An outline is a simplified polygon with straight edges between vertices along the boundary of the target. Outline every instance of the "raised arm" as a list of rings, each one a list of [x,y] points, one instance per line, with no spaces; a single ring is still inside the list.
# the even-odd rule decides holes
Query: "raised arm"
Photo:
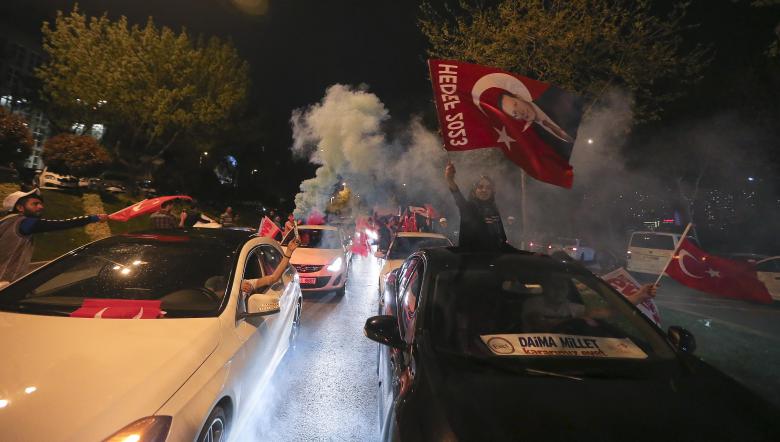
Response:
[[[297,248],[300,243],[298,239],[292,239],[289,243],[281,261],[272,274],[253,280],[246,280],[242,282],[242,292],[253,293],[258,287],[266,287],[274,284],[281,278],[288,264],[293,251]]]
[[[466,206],[466,201],[459,189],[458,185],[455,181],[455,176],[456,172],[454,164],[450,160],[445,168],[445,178],[447,182],[449,189],[452,193],[459,210]]]

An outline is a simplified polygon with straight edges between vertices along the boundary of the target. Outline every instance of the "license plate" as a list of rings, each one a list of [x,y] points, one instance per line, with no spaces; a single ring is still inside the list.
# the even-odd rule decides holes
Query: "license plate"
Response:
[[[316,282],[316,278],[310,277],[301,277],[300,279],[300,283],[303,284],[315,284]]]

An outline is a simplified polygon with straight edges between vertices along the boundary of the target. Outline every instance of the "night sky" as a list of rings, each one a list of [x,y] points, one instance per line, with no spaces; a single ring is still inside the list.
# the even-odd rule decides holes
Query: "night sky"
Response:
[[[142,23],[151,15],[157,23],[179,29],[182,25],[195,34],[214,35],[231,39],[251,67],[252,87],[248,111],[263,116],[266,153],[283,166],[299,165],[284,184],[292,193],[302,178],[313,173],[313,168],[292,161],[289,154],[291,139],[289,120],[292,110],[320,101],[327,87],[335,83],[365,84],[385,102],[392,116],[406,122],[412,115],[432,112],[431,95],[425,62],[425,41],[416,24],[420,2],[401,0],[80,0],[80,9],[94,16],[107,10],[112,19],[124,14],[134,23]],[[772,38],[772,28],[777,21],[776,12],[751,8],[748,1],[710,0],[693,2],[689,19],[702,24],[685,35],[690,44],[712,44],[714,61],[704,79],[688,98],[670,106],[677,123],[680,115],[692,116],[750,104],[752,90],[740,91],[734,86],[739,84],[746,66],[765,57],[763,50]],[[57,9],[70,10],[75,2],[71,0],[2,0],[0,14],[36,34],[43,20],[52,20]],[[269,8],[264,15],[255,16],[240,12],[232,2],[267,2]],[[778,91],[759,95],[760,100],[774,100]]]

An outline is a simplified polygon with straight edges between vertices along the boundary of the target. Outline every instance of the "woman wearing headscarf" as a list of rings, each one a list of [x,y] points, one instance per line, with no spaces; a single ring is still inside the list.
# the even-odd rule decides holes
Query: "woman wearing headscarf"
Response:
[[[454,179],[456,171],[454,166],[450,161],[445,168],[445,176],[449,188],[452,193],[460,213],[460,224],[459,247],[466,249],[485,251],[497,251],[506,247],[506,236],[499,211],[495,203],[495,187],[493,181],[488,176],[482,176],[474,185],[469,194],[469,198],[465,199]]]

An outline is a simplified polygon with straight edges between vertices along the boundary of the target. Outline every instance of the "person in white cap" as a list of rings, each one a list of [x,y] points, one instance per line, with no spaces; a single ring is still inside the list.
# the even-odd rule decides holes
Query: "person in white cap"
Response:
[[[32,258],[34,234],[83,226],[95,222],[104,221],[108,218],[106,214],[85,216],[61,220],[45,219],[41,218],[44,207],[40,190],[36,188],[28,192],[17,191],[10,194],[3,201],[3,211],[8,213],[0,219],[0,287],[5,282],[11,282],[27,273]]]

